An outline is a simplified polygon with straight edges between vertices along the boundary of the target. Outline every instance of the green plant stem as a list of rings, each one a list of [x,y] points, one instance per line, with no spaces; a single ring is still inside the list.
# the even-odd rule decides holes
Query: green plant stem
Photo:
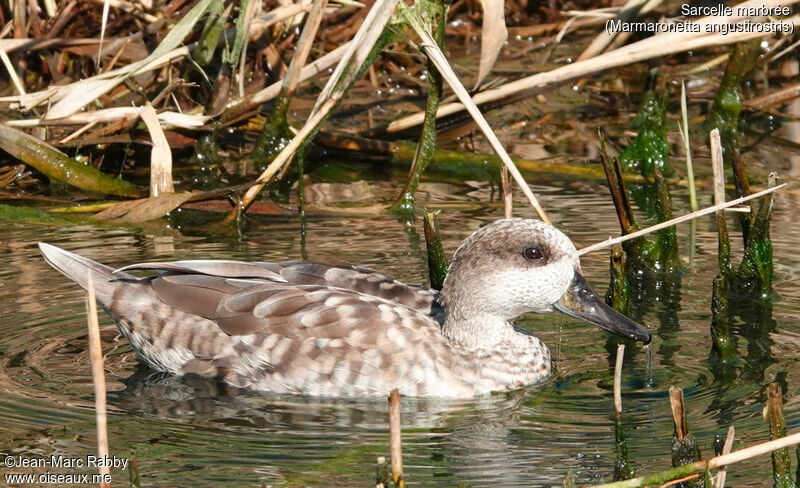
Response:
[[[449,266],[443,247],[438,224],[438,217],[439,211],[431,212],[426,210],[424,213],[424,231],[426,243],[430,284],[431,288],[438,290],[442,288]]]
[[[410,170],[408,181],[397,199],[390,209],[390,212],[413,212],[414,206],[415,194],[418,187],[421,175],[428,165],[436,149],[436,116],[443,88],[443,77],[433,62],[429,58],[428,63],[428,90],[425,113],[422,129]],[[434,11],[430,13],[434,19],[433,37],[440,49],[444,50],[445,32],[445,23],[448,3],[440,0],[429,3]]]

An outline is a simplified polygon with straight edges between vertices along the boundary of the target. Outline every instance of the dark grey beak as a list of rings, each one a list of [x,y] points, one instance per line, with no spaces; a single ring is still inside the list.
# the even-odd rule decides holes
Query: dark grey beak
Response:
[[[646,344],[651,343],[651,334],[641,326],[610,307],[594,293],[580,273],[576,272],[571,285],[567,292],[554,306],[558,311],[593,324],[622,337],[636,340]]]

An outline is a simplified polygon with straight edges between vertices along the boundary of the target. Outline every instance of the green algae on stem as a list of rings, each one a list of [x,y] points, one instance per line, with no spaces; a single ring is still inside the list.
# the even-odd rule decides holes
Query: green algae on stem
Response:
[[[274,101],[268,118],[256,141],[253,151],[253,157],[262,170],[278,155],[292,138],[292,134],[290,130],[286,115],[289,107],[290,97],[284,94],[280,94]]]
[[[639,131],[637,136],[619,156],[622,167],[627,171],[637,171],[646,178],[653,176],[653,172],[657,169],[668,176],[672,174],[668,161],[669,145],[666,136],[666,106],[668,99],[668,93],[667,89],[660,97],[651,89],[644,94],[634,125]]]
[[[713,280],[712,302],[711,300],[712,318],[711,329],[712,347],[711,349],[712,359],[724,364],[730,364],[738,359],[734,342],[733,343],[729,328],[730,320],[730,313],[727,295],[728,291],[727,280],[724,275],[719,275]]]
[[[663,270],[669,272],[676,270],[680,265],[677,249],[677,236],[675,227],[671,226],[666,228],[658,230],[654,242],[642,237],[625,241],[622,245],[627,257],[626,269],[629,273],[633,269]],[[622,176],[621,163],[615,158],[613,166],[606,153],[604,139],[601,133],[601,158],[623,235],[635,233],[638,229]],[[656,205],[654,210],[655,216],[659,222],[664,222],[672,219],[671,205],[666,182],[658,168],[653,170],[654,183],[651,187],[642,189],[653,194]]]
[[[761,39],[754,39],[749,41],[738,43],[732,48],[726,68],[714,101],[706,117],[705,126],[707,132],[719,127],[724,150],[723,154],[727,165],[731,164],[732,149],[737,148],[739,119],[741,109],[741,100],[739,94],[739,87],[747,75],[754,67],[762,50],[761,45]]]
[[[32,136],[0,123],[0,147],[13,156],[51,179],[69,184],[82,189],[102,194],[133,197],[139,196],[139,191],[136,186],[126,181],[106,175],[93,167],[81,163],[69,157],[54,147]]]
[[[756,216],[752,219],[744,251],[743,259],[736,276],[737,293],[759,298],[768,298],[772,292],[771,284],[773,269],[773,249],[770,234],[770,223],[772,208],[772,195],[768,194],[761,198]],[[774,172],[769,175],[769,186],[774,187],[777,183],[777,176]]]
[[[739,197],[751,194],[749,181],[744,163],[737,148],[732,148],[730,157],[734,182],[735,195]],[[752,215],[755,215],[756,209],[756,202],[752,201],[749,204],[750,208],[750,212],[738,212],[737,214],[741,225],[743,241],[747,242],[749,235]]]
[[[609,261],[610,263],[610,282],[605,297],[606,303],[613,308],[624,315],[628,315],[630,306],[630,292],[629,285],[625,271],[625,253],[621,246],[617,245],[611,249]]]
[[[738,153],[739,119],[742,105],[739,93],[739,87],[755,66],[762,51],[760,38],[749,41],[738,43],[731,49],[729,60],[714,101],[706,117],[705,126],[707,133],[717,128],[720,133],[724,166],[732,167],[736,189],[737,198],[750,193]],[[748,236],[750,216],[741,212],[738,217],[742,226],[742,230],[745,242]]]
[[[426,209],[423,215],[424,227],[424,231],[426,243],[429,277],[431,288],[438,290],[442,288],[449,266],[442,243],[441,236],[439,231],[438,220],[439,211],[430,212]]]
[[[416,191],[422,174],[431,160],[436,149],[436,116],[443,89],[443,77],[431,59],[428,59],[428,91],[423,125],[412,162],[407,183],[390,209],[389,212],[413,212]],[[440,49],[444,49],[445,37],[445,22],[449,1],[438,0],[420,2],[427,11],[428,15],[433,21],[433,36]]]
[[[620,416],[615,416],[614,422],[615,426],[615,448],[616,456],[613,477],[613,481],[627,480],[635,477],[635,469],[629,460],[628,446],[624,433]]]
[[[773,440],[786,436],[786,422],[783,413],[781,386],[774,381],[767,386],[767,401],[764,412],[764,416],[770,425],[770,439]],[[791,464],[788,447],[773,451],[771,456],[772,458],[774,488],[796,488],[797,486],[791,475]]]

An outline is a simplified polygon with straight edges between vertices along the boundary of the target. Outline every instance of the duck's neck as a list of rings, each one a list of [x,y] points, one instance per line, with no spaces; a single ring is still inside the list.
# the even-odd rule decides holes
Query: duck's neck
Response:
[[[442,328],[443,335],[452,343],[468,350],[491,349],[515,332],[513,325],[508,318],[498,313],[490,303],[485,303],[480,297],[472,296],[464,289],[454,290],[449,288],[446,282],[441,295],[441,301],[446,313]]]
[[[471,314],[463,315],[456,310],[452,313],[448,311],[442,329],[443,335],[453,344],[468,350],[491,349],[508,338],[510,334],[515,334],[513,324],[507,320],[491,314]]]
[[[522,312],[508,306],[508,300],[503,296],[504,292],[495,280],[475,273],[474,267],[470,267],[468,262],[463,262],[456,259],[451,265],[441,291],[440,299],[446,313],[442,331],[449,341],[468,350],[492,349],[498,344],[517,335],[511,320]],[[499,275],[493,275],[494,279]]]

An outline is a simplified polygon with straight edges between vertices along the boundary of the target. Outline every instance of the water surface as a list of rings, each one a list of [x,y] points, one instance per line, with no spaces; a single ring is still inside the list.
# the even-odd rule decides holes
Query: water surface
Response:
[[[261,260],[307,259],[324,262],[346,262],[371,267],[398,279],[417,283],[426,281],[420,222],[410,225],[395,218],[347,215],[309,218],[303,231],[297,218],[261,218],[249,221],[239,235],[222,225],[182,226],[180,219],[127,227],[0,224],[4,265],[0,270],[0,445],[5,455],[82,457],[95,453],[94,413],[83,292],[49,267],[40,257],[35,243],[46,241],[115,267],[140,261],[206,258]],[[232,392],[218,384],[156,375],[137,364],[134,354],[106,316],[100,317],[110,404],[109,431],[111,454],[137,461],[143,486],[294,486],[315,485],[374,486],[376,457],[388,455],[387,407],[384,401],[320,400],[293,396]],[[676,287],[649,294],[636,308],[640,319],[654,334],[652,347],[631,351],[623,373],[624,426],[633,463],[641,473],[669,468],[672,425],[667,391],[671,385],[685,389],[690,427],[708,458],[712,440],[734,423],[738,448],[769,439],[767,426],[761,417],[765,385],[778,379],[787,389],[786,417],[790,430],[800,426],[795,400],[800,397],[798,281],[800,235],[793,223],[794,195],[778,198],[773,223],[777,278],[771,318],[758,327],[735,321],[742,361],[727,377],[709,366],[710,284],[717,271],[714,220],[699,219],[693,263],[689,264],[689,225],[678,227],[684,266]],[[551,348],[559,373],[542,385],[474,401],[402,400],[404,457],[407,479],[415,486],[558,486],[570,471],[580,482],[610,481],[614,461],[611,380],[615,345],[604,331],[559,315],[523,316],[518,322],[539,334]],[[533,187],[557,225],[582,246],[619,233],[609,197],[600,182]],[[489,200],[493,189],[485,182],[466,187],[427,182],[420,193],[431,205],[450,205],[440,217],[448,253],[480,225],[499,217],[503,211]],[[728,475],[731,486],[771,486],[769,457],[735,466]],[[583,258],[584,273],[598,292],[604,292],[608,278],[607,254],[600,252]],[[389,199],[386,182],[362,181],[340,187],[353,191],[354,202],[365,188]],[[685,191],[675,190],[677,213],[685,210]],[[117,485],[127,485],[128,471],[112,470]],[[533,212],[519,199],[516,214],[533,218]],[[0,473],[25,471],[1,467]]]

